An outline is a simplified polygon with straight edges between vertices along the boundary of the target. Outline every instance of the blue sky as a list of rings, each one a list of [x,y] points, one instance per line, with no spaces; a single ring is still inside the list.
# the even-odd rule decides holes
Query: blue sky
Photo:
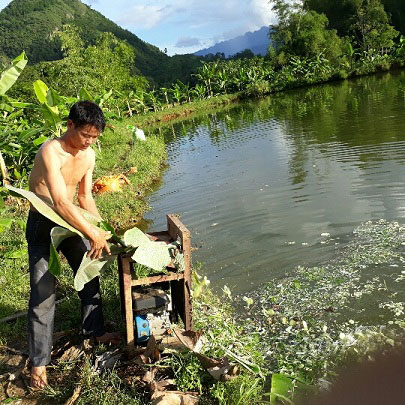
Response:
[[[167,47],[169,55],[189,53],[208,47],[218,42],[236,37],[250,31],[254,31],[265,25],[269,25],[275,21],[274,15],[271,10],[271,6],[268,0],[170,0],[82,0],[89,5],[116,23],[132,32],[145,41],[157,46],[162,50]],[[0,10],[9,4],[11,0],[0,0]]]

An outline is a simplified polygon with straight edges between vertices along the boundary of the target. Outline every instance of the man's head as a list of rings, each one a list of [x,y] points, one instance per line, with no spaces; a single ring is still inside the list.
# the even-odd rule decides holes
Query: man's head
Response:
[[[94,126],[100,133],[104,131],[105,125],[105,120],[104,115],[101,109],[98,105],[93,102],[89,101],[79,101],[72,106],[67,120],[71,120],[76,128],[80,128],[87,125]]]
[[[98,139],[98,137],[105,127],[105,120],[103,112],[97,104],[89,101],[81,101],[74,104],[71,109],[68,117],[67,126],[67,134],[70,140],[69,145],[75,149],[85,150]]]

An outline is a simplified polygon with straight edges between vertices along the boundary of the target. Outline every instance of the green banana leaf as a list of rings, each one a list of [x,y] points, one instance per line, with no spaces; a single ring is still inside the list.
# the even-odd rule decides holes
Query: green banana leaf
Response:
[[[24,51],[19,56],[12,61],[12,66],[3,72],[0,77],[0,95],[4,95],[14,84],[27,64],[28,60]]]
[[[85,88],[81,88],[79,92],[79,97],[80,101],[86,101],[86,100],[90,101],[94,101],[94,98],[92,96]]]
[[[79,231],[73,227],[67,222],[55,211],[54,207],[49,204],[45,202],[32,192],[14,187],[10,185],[4,186],[10,191],[18,195],[27,199],[34,207],[37,211],[58,225],[67,229],[83,237],[85,236]]]
[[[170,263],[172,259],[169,252],[168,246],[165,244],[161,244],[156,242],[152,242],[148,240],[148,242],[140,245],[136,250],[132,258],[134,260],[138,263],[151,268],[157,271],[164,270]]]
[[[47,94],[49,89],[47,85],[42,81],[40,80],[38,80],[33,83],[34,91],[39,102],[42,104],[46,103],[47,99]]]
[[[136,248],[139,246],[146,244],[150,242],[149,238],[139,229],[135,227],[129,230],[128,230],[124,233],[123,240],[126,246],[130,246]]]
[[[56,107],[62,104],[62,97],[53,89],[49,89],[46,95],[46,104],[50,106],[51,107]]]
[[[78,207],[81,213],[86,220],[93,225],[96,226],[100,227],[99,223],[103,220],[92,214],[88,211],[80,207]]]
[[[60,276],[61,272],[61,264],[59,255],[57,251],[60,244],[66,239],[72,236],[78,235],[77,233],[61,227],[53,227],[50,234],[51,236],[51,242],[50,251],[49,266],[48,266],[50,273],[56,277]]]
[[[81,291],[84,287],[84,285],[96,277],[100,275],[101,270],[107,265],[113,262],[117,257],[119,253],[125,251],[125,249],[118,247],[114,245],[110,245],[111,255],[102,255],[99,259],[95,260],[87,256],[87,253],[84,254],[82,261],[74,279],[74,287],[77,291]]]
[[[10,185],[4,186],[11,192],[17,195],[17,196],[26,198],[34,207],[37,211],[58,225],[67,229],[83,237],[85,236],[78,230],[72,226],[59,215],[51,204],[47,203],[41,199],[35,194],[27,190],[16,188]],[[100,219],[94,215],[87,211],[83,209],[78,207],[80,211],[86,220],[94,226],[100,231],[104,230],[97,226],[100,222]]]
[[[277,402],[277,400],[281,400],[284,403],[292,404],[291,395],[293,391],[294,387],[293,383],[293,379],[283,374],[272,374],[271,386],[270,399],[270,404],[275,405]]]

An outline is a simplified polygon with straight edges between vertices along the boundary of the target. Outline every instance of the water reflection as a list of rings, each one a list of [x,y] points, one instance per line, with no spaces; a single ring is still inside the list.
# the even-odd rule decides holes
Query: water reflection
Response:
[[[239,104],[217,113],[196,118],[159,129],[168,142],[170,168],[165,174],[162,187],[151,197],[151,204],[154,208],[148,218],[153,221],[152,229],[164,227],[164,214],[171,212],[180,213],[184,222],[190,227],[196,243],[203,246],[193,257],[205,263],[204,271],[218,287],[225,283],[241,291],[248,290],[301,264],[314,265],[334,255],[336,246],[350,239],[350,233],[361,221],[372,219],[403,220],[405,207],[403,166],[405,159],[405,72],[397,72],[275,94],[263,100]],[[326,232],[333,236],[326,241],[319,235]]]

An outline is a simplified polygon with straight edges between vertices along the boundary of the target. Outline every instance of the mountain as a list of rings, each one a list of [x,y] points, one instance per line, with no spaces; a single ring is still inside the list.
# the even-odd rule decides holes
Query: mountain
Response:
[[[209,54],[224,53],[226,58],[246,49],[250,49],[255,54],[265,55],[270,44],[269,33],[269,26],[264,26],[257,31],[253,32],[249,32],[243,35],[227,41],[220,42],[211,47],[195,52],[194,55],[199,56],[205,56]]]
[[[142,74],[158,84],[166,84],[178,78],[185,81],[200,63],[199,58],[192,55],[180,55],[176,57],[169,57],[154,46],[145,42],[129,31],[122,28],[79,0],[14,0],[0,12],[0,61],[13,58],[25,50],[31,64],[43,61],[53,61],[63,57],[59,44],[52,34],[66,24],[74,25],[80,28],[83,33],[85,41],[93,44],[99,34],[103,32],[111,32],[118,38],[126,41],[135,48],[135,66]]]

